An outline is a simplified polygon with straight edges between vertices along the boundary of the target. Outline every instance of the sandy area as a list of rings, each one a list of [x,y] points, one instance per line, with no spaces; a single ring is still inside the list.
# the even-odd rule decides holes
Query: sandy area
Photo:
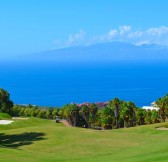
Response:
[[[12,117],[12,119],[25,120],[30,119],[28,118],[16,117]]]
[[[161,128],[156,128],[156,130],[168,130],[168,128],[164,127],[159,127]]]
[[[0,125],[5,125],[10,124],[15,121],[9,120],[0,120]]]

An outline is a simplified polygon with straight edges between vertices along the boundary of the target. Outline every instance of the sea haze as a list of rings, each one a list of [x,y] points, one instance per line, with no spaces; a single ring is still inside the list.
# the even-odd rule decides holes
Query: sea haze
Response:
[[[114,98],[114,97],[118,97],[123,100],[129,101],[133,101],[139,106],[148,105],[152,102],[156,100],[163,95],[168,92],[168,76],[167,74],[168,70],[168,66],[166,63],[156,62],[152,63],[132,62],[121,62],[101,63],[93,63],[95,64],[85,62],[85,63],[62,64],[54,63],[24,63],[4,62],[0,64],[0,71],[1,75],[0,80],[0,87],[1,87],[9,91],[11,95],[11,99],[17,104],[32,104],[44,106],[61,106],[65,104],[73,102],[77,103],[90,102],[97,102],[108,101]]]

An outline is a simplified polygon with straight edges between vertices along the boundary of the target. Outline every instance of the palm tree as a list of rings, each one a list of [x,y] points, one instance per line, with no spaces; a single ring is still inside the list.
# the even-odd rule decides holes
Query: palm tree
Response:
[[[106,129],[113,128],[114,113],[114,111],[108,106],[107,105],[104,109],[100,110],[101,125],[102,127]]]
[[[128,108],[128,103],[127,102],[123,102],[122,106],[121,104],[120,113],[120,118],[123,120],[124,124],[123,122],[125,128],[126,127],[127,127],[129,122],[130,114],[130,112]]]
[[[136,110],[137,114],[136,113],[137,121],[138,125],[142,125],[146,123],[145,122],[146,111],[147,110],[143,109],[140,108]]]
[[[159,108],[159,113],[161,120],[161,122],[165,122],[166,116],[166,112],[168,108],[168,95],[167,93],[164,97],[160,98],[156,101],[156,103]]]
[[[75,104],[68,104],[64,106],[62,110],[62,114],[61,114],[65,119],[66,117],[66,119],[71,125],[76,126],[77,126],[77,122],[79,114],[79,109],[77,105]]]
[[[114,100],[109,101],[109,106],[112,107],[113,111],[114,111],[115,117],[116,128],[119,128],[119,122],[120,110],[119,112],[122,101],[117,98],[112,99]]]
[[[130,101],[129,103],[128,101],[128,105],[130,120],[130,125],[131,127],[135,126],[135,120],[136,118],[135,113],[136,107],[135,103]]]
[[[89,118],[89,124],[93,126],[94,127],[96,120],[98,109],[97,105],[93,103],[89,106],[90,113]]]
[[[79,113],[79,109],[77,105],[75,104],[71,104],[69,107],[72,120],[73,120],[73,126],[77,126],[77,124]]]
[[[158,111],[154,110],[152,110],[151,113],[151,118],[153,123],[158,123],[159,121],[159,116]]]
[[[90,110],[88,105],[84,104],[83,106],[82,104],[82,107],[80,111],[81,114],[85,120],[88,128],[90,128],[89,120]]]

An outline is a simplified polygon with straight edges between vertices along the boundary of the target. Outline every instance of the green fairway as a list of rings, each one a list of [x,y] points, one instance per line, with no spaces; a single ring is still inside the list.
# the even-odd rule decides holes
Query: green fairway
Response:
[[[168,131],[163,131],[155,130],[156,126],[166,125],[164,124],[159,124],[135,127],[134,128],[120,129],[116,130],[100,131],[78,128],[70,128],[66,127],[61,124],[57,124],[53,121],[35,118],[31,118],[27,120],[16,120],[12,124],[8,125],[0,125],[0,161],[7,162],[16,162],[20,161],[29,162],[39,161],[58,162],[66,161],[69,162],[73,161],[78,162],[111,162],[113,161],[118,162],[137,161],[141,162],[148,161],[167,161],[168,157]]]

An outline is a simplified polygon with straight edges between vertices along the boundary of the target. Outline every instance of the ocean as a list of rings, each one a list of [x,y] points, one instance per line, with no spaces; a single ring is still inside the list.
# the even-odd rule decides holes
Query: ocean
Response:
[[[11,96],[11,100],[13,100],[15,104],[30,104],[42,106],[57,106],[59,107],[65,104],[71,103],[98,102],[105,102],[117,97],[123,100],[128,101],[133,101],[136,105],[140,107],[146,105],[150,105],[150,103],[156,100],[160,97],[164,95],[168,92],[168,65],[165,63],[122,63],[124,62],[101,64],[102,63],[92,64],[87,63],[79,64],[70,64],[66,63],[62,64],[46,63],[17,63],[10,62],[6,63],[0,63],[0,87],[7,90]]]

